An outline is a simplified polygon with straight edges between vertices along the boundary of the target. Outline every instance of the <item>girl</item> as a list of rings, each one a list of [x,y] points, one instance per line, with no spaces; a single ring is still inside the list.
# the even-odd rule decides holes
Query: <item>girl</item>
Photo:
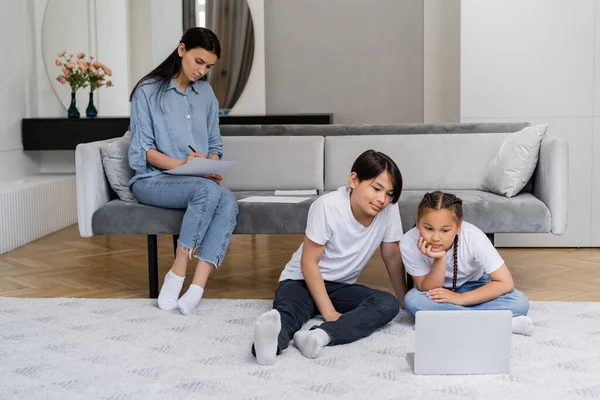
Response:
[[[404,235],[401,246],[401,254],[407,271],[413,278],[416,288],[410,289],[405,298],[406,311],[413,316],[419,311],[430,310],[455,310],[462,309],[485,310],[510,310],[513,314],[513,332],[531,336],[533,326],[531,319],[527,315],[529,304],[527,297],[515,288],[512,276],[500,255],[484,233],[473,225],[463,221],[462,200],[451,194],[436,191],[425,195],[418,207],[416,226]]]
[[[317,358],[324,346],[349,343],[367,336],[393,319],[399,311],[399,299],[403,299],[406,289],[404,270],[398,244],[403,232],[397,203],[402,187],[402,177],[395,163],[386,155],[370,149],[359,156],[352,166],[348,186],[322,196],[310,206],[304,242],[294,254],[281,274],[272,309],[260,316],[255,325],[252,351],[260,365],[274,364],[277,354],[287,348],[292,337],[295,345],[307,358]],[[396,295],[355,284],[359,274],[379,245],[381,253]],[[306,332],[299,329],[312,317],[319,312],[326,322]]]
[[[215,34],[206,28],[192,28],[185,32],[176,49],[155,69],[137,83],[131,94],[131,127],[132,137],[129,152],[129,164],[136,173],[129,183],[133,193],[140,203],[167,208],[186,209],[182,224],[174,263],[165,278],[158,299],[158,306],[164,310],[178,309],[185,315],[191,314],[199,303],[209,276],[222,262],[236,223],[238,211],[236,198],[227,188],[220,186],[223,177],[219,175],[200,177],[167,175],[163,171],[178,167],[196,158],[220,159],[223,153],[222,139],[219,132],[218,102],[209,84],[202,79],[220,56],[220,44]],[[186,274],[187,262],[195,249],[199,249],[196,257],[198,261],[191,285],[186,293],[178,300]]]

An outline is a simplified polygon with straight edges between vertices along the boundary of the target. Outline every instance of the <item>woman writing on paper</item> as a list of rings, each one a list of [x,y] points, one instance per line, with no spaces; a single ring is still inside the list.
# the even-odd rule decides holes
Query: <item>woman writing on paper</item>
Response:
[[[163,172],[181,166],[197,157],[219,160],[223,153],[223,144],[219,129],[218,102],[210,85],[200,78],[206,75],[220,56],[220,45],[215,33],[205,28],[192,28],[185,32],[177,48],[157,67],[137,83],[131,94],[131,143],[129,151],[129,165],[137,172],[128,185],[140,203],[165,208],[186,209],[182,224],[174,263],[164,280],[158,299],[158,306],[164,310],[178,309],[185,315],[192,314],[199,303],[209,276],[213,270],[221,265],[233,231],[236,225],[238,210],[236,198],[228,189],[220,185],[223,176],[215,175],[202,177],[169,175]],[[187,263],[197,248],[197,265],[189,290],[179,299],[186,273]],[[190,151],[190,147],[198,151]]]

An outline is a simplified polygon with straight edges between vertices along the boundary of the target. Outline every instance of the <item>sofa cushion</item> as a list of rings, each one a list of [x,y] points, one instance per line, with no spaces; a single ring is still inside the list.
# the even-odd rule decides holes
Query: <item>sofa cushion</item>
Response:
[[[129,202],[137,202],[128,185],[130,179],[134,176],[135,172],[130,167],[128,161],[128,152],[130,144],[130,133],[128,130],[123,137],[108,142],[100,147],[102,162],[107,179],[111,187],[121,200]]]
[[[241,137],[229,136],[223,138],[224,155],[222,160],[233,160],[238,162],[224,174],[226,185],[232,190],[266,190],[289,189],[310,189],[323,190],[324,138],[320,136],[250,137]]]
[[[522,193],[510,199],[492,193],[475,190],[459,190],[450,192],[463,199],[464,219],[488,233],[518,232],[527,233],[543,233],[550,232],[551,220],[548,208],[539,200],[529,193]],[[184,210],[159,208],[136,203],[113,200],[95,212],[92,219],[93,234],[179,234]],[[303,234],[305,230],[307,217],[310,206],[318,196],[311,196],[310,200],[295,204],[273,203],[238,203],[240,213],[234,234],[271,234],[280,233]],[[399,205],[404,233],[415,225],[417,208],[426,191],[422,190],[404,190],[401,195]],[[238,199],[256,195],[272,195],[273,191],[234,191]]]
[[[161,208],[118,200],[112,200],[94,213],[92,219],[92,229],[95,234],[176,234],[180,232],[184,210]],[[295,204],[273,203],[238,203],[240,212],[234,233],[245,234],[304,233],[309,207],[318,196],[311,196],[310,200]],[[234,191],[235,196],[239,199],[255,195],[272,195],[273,191]]]
[[[530,193],[522,193],[510,199],[496,194],[477,190],[453,190],[449,193],[454,194],[463,200],[464,220],[473,224],[486,233],[545,233],[550,232],[551,224],[551,215],[545,204]],[[401,216],[405,233],[415,225],[418,206],[427,190],[403,190],[399,202]]]
[[[484,171],[509,133],[471,134],[446,134],[424,135],[419,134],[403,135],[341,136],[325,137],[325,190],[335,190],[338,186],[346,185],[352,164],[363,151],[373,149],[384,152],[396,162],[402,174],[405,189],[423,190],[440,189],[468,189],[475,190],[480,189]]]
[[[548,128],[548,124],[543,124],[525,128],[521,131],[510,134],[502,144],[496,155],[488,165],[482,180],[482,189],[508,197],[512,197],[521,191],[530,180],[532,176],[538,161],[539,151],[541,142],[545,136]]]

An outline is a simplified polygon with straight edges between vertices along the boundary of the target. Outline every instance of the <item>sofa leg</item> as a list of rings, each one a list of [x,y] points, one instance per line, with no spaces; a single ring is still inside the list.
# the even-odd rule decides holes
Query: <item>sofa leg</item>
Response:
[[[149,288],[149,298],[158,298],[159,291],[158,290],[158,256],[157,239],[157,235],[147,235],[148,249],[148,266]]]
[[[176,257],[178,243],[179,235],[173,235],[173,241],[174,257]]]
[[[486,233],[486,235],[493,245],[495,244],[494,241],[494,233]]]

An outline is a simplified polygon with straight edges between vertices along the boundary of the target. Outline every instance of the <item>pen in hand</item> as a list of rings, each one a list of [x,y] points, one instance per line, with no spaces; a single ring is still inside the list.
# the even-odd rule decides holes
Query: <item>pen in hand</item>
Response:
[[[190,145],[188,145],[188,146],[192,152],[197,153],[197,151]]]

